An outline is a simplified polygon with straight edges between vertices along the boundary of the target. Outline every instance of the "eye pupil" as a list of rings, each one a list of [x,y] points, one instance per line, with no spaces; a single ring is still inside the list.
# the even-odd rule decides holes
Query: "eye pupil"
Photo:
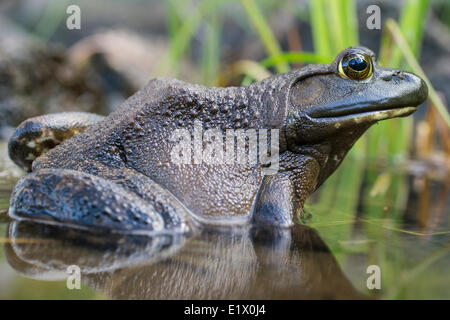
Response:
[[[348,66],[354,70],[358,71],[362,71],[367,68],[367,64],[365,60],[361,59],[360,57],[356,57],[356,58],[351,59],[348,64]]]
[[[338,69],[339,73],[342,77],[354,80],[363,80],[368,78],[372,73],[372,61],[370,57],[362,53],[356,52],[351,52],[344,56],[339,63]]]

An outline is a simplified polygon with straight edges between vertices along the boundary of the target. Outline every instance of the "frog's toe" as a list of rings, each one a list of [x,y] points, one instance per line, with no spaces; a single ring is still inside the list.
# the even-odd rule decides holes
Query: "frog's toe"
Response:
[[[58,169],[43,169],[31,173],[21,179],[15,187],[11,199],[9,213],[10,217],[20,220],[31,220],[44,223],[59,224],[87,229],[103,229],[121,232],[140,233],[186,232],[190,229],[183,217],[174,212],[161,212],[168,209],[163,209],[154,203],[149,203],[123,187],[115,183],[93,175],[72,170]]]

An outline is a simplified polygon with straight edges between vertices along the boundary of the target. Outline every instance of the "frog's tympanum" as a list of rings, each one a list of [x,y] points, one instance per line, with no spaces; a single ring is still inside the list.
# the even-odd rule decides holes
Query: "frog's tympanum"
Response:
[[[190,84],[174,79],[155,79],[131,97],[117,110],[105,118],[82,113],[52,114],[26,120],[16,130],[9,143],[10,156],[18,164],[31,172],[18,182],[12,194],[9,215],[14,218],[92,229],[107,229],[111,231],[145,233],[187,232],[205,224],[221,225],[252,224],[291,227],[301,213],[305,199],[333,173],[357,139],[373,124],[381,120],[410,115],[427,98],[427,86],[421,79],[410,73],[384,68],[376,64],[374,53],[363,47],[352,47],[340,53],[331,65],[312,65],[243,87],[213,88]],[[225,136],[227,129],[235,129],[275,132],[271,137],[278,137],[278,163],[276,172],[264,175],[266,163],[229,161],[221,163],[202,162],[178,163],[173,161],[173,151],[178,142],[172,138],[177,129],[186,129],[195,137],[194,126],[201,125],[205,136],[208,129],[214,129]],[[209,141],[203,141],[203,148],[207,149]],[[246,149],[250,144],[250,138],[245,141]]]

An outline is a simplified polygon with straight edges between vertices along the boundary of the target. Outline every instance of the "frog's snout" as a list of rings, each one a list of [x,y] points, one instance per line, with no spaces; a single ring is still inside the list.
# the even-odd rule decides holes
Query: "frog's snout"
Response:
[[[398,90],[400,96],[402,101],[401,106],[411,106],[415,107],[420,105],[427,99],[428,95],[428,87],[425,81],[421,78],[412,73],[406,72],[400,70],[382,69],[380,72],[379,79],[385,81],[389,86],[393,86],[393,90]]]
[[[418,105],[419,105],[425,101],[427,99],[428,95],[428,87],[425,81],[422,79],[412,74],[408,74],[411,75],[418,79],[419,84],[418,85],[418,95],[417,93]]]
[[[401,72],[402,76],[406,79],[404,80],[410,82],[411,90],[412,88],[410,95],[413,101],[412,100],[410,106],[418,106],[424,102],[427,99],[428,95],[428,87],[425,81],[421,78],[411,73],[405,72]]]

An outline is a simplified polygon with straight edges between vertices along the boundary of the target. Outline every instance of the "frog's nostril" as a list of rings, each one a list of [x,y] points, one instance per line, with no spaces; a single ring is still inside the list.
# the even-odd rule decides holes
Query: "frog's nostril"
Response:
[[[387,81],[391,81],[393,77],[393,73],[391,72],[387,72],[385,73],[381,76],[381,78],[382,80]]]
[[[395,71],[394,76],[402,80],[406,79],[405,78],[405,73],[401,71],[397,70],[399,71]]]
[[[385,81],[397,80],[405,80],[406,78],[406,77],[405,73],[399,70],[395,70],[393,71],[389,71],[384,73],[380,78]]]

